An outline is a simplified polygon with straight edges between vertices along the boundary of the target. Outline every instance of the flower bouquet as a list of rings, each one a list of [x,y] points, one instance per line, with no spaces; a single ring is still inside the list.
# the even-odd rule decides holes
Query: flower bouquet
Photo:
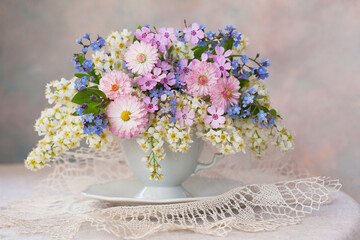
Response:
[[[248,45],[248,38],[231,26],[217,32],[206,31],[206,26],[193,23],[189,26],[185,24],[183,30],[171,27],[151,28],[147,25],[138,27],[132,36],[126,28],[121,32],[113,32],[105,39],[101,37],[88,34],[75,40],[81,47],[81,52],[75,54],[72,60],[77,71],[72,79],[68,80],[53,81],[47,85],[45,95],[52,107],[44,110],[35,125],[36,131],[44,137],[30,153],[25,161],[26,167],[33,170],[41,169],[53,158],[63,152],[80,146],[81,140],[86,140],[90,147],[105,150],[114,141],[119,138],[126,144],[136,142],[138,151],[130,146],[125,147],[132,151],[143,152],[142,163],[149,171],[146,178],[158,180],[172,177],[162,173],[162,166],[167,160],[167,155],[175,153],[190,157],[196,157],[198,153],[184,154],[201,147],[199,141],[208,141],[223,154],[243,152],[247,149],[256,153],[259,158],[269,146],[274,145],[286,152],[293,147],[293,139],[289,131],[279,125],[280,114],[270,105],[268,91],[264,84],[269,75],[266,68],[271,64],[268,59],[260,59],[258,54],[253,58],[246,56],[244,51]]]

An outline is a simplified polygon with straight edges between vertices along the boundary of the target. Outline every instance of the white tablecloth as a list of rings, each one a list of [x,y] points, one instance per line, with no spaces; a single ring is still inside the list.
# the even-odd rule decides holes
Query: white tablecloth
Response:
[[[341,191],[338,198],[332,204],[324,206],[318,211],[306,217],[302,223],[298,225],[283,227],[273,232],[248,233],[244,232],[232,231],[226,239],[259,240],[265,239],[288,240],[286,239],[297,240],[360,240],[360,207],[358,203],[350,197]],[[27,170],[21,165],[0,165],[0,205],[3,205],[2,198],[25,198],[31,190],[31,185],[36,184],[49,173],[50,169],[40,171],[35,173]],[[199,239],[203,240],[220,239],[224,239],[218,237],[196,234],[189,232],[173,232],[169,233],[165,232],[146,239],[173,240],[195,240]],[[0,229],[0,239],[13,240],[41,240],[50,238],[43,234],[31,235],[19,235],[11,229]],[[85,226],[78,234],[75,239],[81,239],[92,240],[99,239],[104,240],[117,238],[105,232],[97,232]]]

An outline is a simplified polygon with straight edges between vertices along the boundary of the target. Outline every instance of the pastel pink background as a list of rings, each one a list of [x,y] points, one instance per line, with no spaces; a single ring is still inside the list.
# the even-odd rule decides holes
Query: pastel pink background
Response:
[[[294,1],[282,0],[269,1],[261,0],[231,1],[189,0],[167,1],[163,0],[129,1],[105,0],[50,1],[0,0],[0,163],[18,163],[23,161],[27,154],[39,139],[33,129],[33,125],[41,110],[47,106],[43,94],[45,84],[53,79],[70,78],[74,71],[71,61],[72,53],[76,50],[75,39],[87,32],[98,33],[104,36],[113,30],[134,29],[140,24],[149,24],[159,26],[176,26],[181,27],[184,19],[190,22],[196,21],[207,25],[209,30],[216,30],[228,24],[234,25],[250,39],[249,54],[261,53],[263,57],[271,58],[270,79],[266,80],[271,91],[273,104],[285,118],[285,125],[296,132],[296,149],[293,155],[299,163],[315,174],[328,175],[339,178],[343,184],[343,190],[360,200],[360,63],[360,1],[310,1],[298,0]]]

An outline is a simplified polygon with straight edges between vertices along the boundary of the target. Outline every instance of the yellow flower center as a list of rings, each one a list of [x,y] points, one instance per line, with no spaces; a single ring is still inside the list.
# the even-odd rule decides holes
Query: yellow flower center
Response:
[[[115,92],[116,91],[119,89],[119,85],[116,84],[112,84],[111,87],[111,91]]]
[[[208,81],[208,80],[207,76],[203,75],[202,75],[198,77],[199,82],[201,85],[205,85]]]
[[[227,89],[223,91],[223,93],[224,97],[229,98],[232,96],[232,91]]]
[[[142,53],[141,53],[137,55],[136,60],[140,63],[144,63],[146,60],[146,55]]]
[[[125,110],[126,111],[123,111],[121,115],[121,119],[125,121],[128,121],[130,118],[131,113],[129,111]]]

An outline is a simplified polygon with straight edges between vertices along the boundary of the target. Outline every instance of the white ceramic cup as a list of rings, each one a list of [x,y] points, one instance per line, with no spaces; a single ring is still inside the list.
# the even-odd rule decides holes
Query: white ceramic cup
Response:
[[[199,163],[198,160],[202,151],[204,143],[202,139],[196,137],[189,150],[186,153],[174,152],[169,149],[167,142],[164,143],[165,159],[160,162],[162,171],[161,172],[164,176],[163,178],[157,181],[149,179],[150,173],[149,169],[146,167],[146,163],[142,161],[142,158],[149,155],[149,152],[145,152],[140,149],[135,137],[134,139],[120,141],[122,150],[124,153],[129,166],[136,178],[144,184],[144,188],[138,193],[137,197],[144,199],[158,199],[177,198],[192,197],[181,185],[185,180],[193,174],[202,169],[210,168],[215,164],[217,160],[223,157],[223,155],[219,153],[215,153],[211,162],[207,164]]]

